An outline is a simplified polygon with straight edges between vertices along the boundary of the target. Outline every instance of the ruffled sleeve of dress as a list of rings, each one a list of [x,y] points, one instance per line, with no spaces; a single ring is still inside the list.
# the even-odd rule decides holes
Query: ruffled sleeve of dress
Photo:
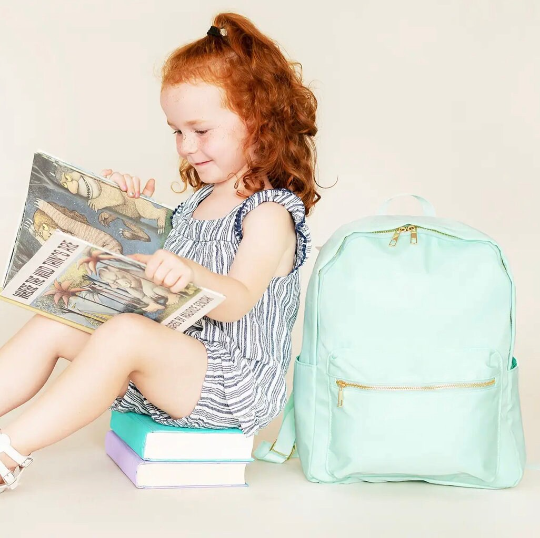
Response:
[[[173,228],[177,225],[182,216],[185,203],[185,201],[181,203],[173,210],[173,212],[171,216],[171,224]]]
[[[297,244],[296,253],[292,273],[302,266],[309,256],[311,252],[311,237],[310,232],[306,224],[305,213],[305,207],[301,199],[291,191],[282,187],[281,189],[270,189],[257,192],[246,199],[237,213],[234,225],[234,231],[239,242],[243,237],[242,224],[243,220],[249,212],[262,203],[267,202],[274,202],[283,205],[290,213],[295,225]]]

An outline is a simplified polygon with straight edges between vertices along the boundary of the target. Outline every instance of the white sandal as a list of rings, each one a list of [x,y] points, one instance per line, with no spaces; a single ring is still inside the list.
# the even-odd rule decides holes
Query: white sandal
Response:
[[[19,482],[20,477],[26,467],[27,467],[33,462],[33,458],[29,456],[23,456],[12,447],[11,440],[7,434],[2,434],[0,429],[0,453],[4,452],[9,457],[15,461],[19,466],[12,472],[0,461],[0,475],[4,482],[3,484],[0,484],[0,493],[1,493],[8,489],[12,490],[16,488]]]

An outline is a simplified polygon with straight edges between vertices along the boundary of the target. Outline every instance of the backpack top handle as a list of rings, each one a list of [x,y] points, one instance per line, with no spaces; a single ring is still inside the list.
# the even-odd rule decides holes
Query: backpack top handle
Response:
[[[424,198],[418,195],[407,193],[401,193],[393,196],[386,200],[380,207],[378,211],[378,215],[387,215],[387,209],[390,202],[396,198],[401,197],[408,196],[412,196],[417,199],[421,203],[423,211],[425,216],[436,217],[436,212],[433,206]]]

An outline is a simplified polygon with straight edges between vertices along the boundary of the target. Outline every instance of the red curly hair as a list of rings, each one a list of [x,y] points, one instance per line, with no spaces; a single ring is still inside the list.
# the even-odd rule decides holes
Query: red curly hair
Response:
[[[202,81],[223,88],[225,95],[225,106],[242,118],[246,125],[248,134],[244,146],[244,153],[249,171],[243,178],[247,191],[256,192],[264,188],[263,176],[267,176],[274,188],[285,188],[295,193],[304,203],[307,216],[321,197],[317,192],[314,172],[316,160],[316,150],[313,138],[318,131],[315,121],[317,101],[311,90],[302,84],[302,67],[300,63],[289,61],[282,54],[277,44],[258,30],[249,19],[234,13],[222,13],[215,16],[213,25],[228,32],[226,36],[208,35],[173,51],[162,67],[162,89],[185,82],[194,83]],[[184,185],[183,193],[190,184],[196,192],[203,186],[196,169],[186,161],[182,159],[179,170],[181,179]],[[246,149],[253,145],[255,149],[253,161]]]

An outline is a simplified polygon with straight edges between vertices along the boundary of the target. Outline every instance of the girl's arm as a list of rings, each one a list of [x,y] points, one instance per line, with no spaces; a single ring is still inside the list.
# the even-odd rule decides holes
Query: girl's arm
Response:
[[[296,235],[294,223],[288,210],[280,204],[273,202],[265,202],[250,211],[243,220],[243,237],[228,275],[218,274],[195,262],[184,258],[181,259],[191,267],[194,276],[193,280],[196,285],[214,290],[226,296],[226,300],[207,314],[208,317],[217,321],[228,322],[239,320],[249,312],[261,298],[271,281],[285,252],[296,245]]]

